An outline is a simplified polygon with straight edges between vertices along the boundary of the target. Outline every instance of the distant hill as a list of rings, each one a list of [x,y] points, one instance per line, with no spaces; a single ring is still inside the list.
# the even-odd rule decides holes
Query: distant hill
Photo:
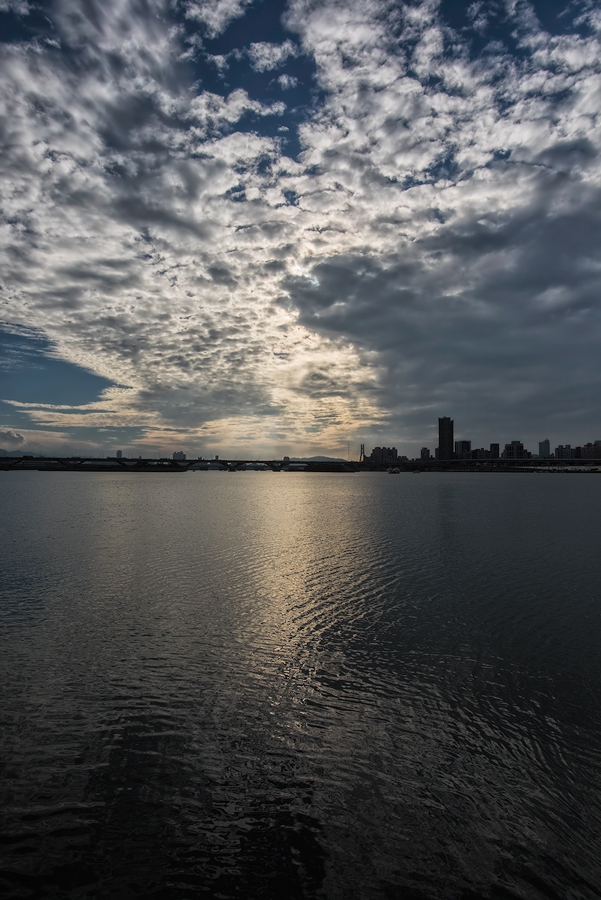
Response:
[[[34,458],[44,458],[44,454],[35,453],[29,453],[28,451],[14,450],[9,451],[4,449],[0,448],[0,457],[20,457],[28,455]]]
[[[290,460],[292,462],[347,462],[347,460],[340,458],[334,458],[322,456],[313,456],[315,457],[303,458],[291,457]]]

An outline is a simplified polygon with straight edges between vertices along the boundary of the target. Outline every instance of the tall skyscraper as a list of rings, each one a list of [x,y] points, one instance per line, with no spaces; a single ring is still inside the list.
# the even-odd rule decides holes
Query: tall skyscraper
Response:
[[[439,452],[438,456],[439,460],[453,460],[453,453],[454,421],[448,417],[439,418]]]
[[[548,438],[539,443],[539,458],[550,458],[550,442]]]

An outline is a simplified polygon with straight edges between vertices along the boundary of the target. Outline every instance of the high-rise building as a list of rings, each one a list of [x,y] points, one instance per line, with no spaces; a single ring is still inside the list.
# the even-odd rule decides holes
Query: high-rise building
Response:
[[[567,445],[558,445],[555,449],[555,459],[572,459],[572,449],[570,444]]]
[[[500,455],[500,447],[499,443],[491,443],[489,452],[490,458],[494,459],[498,459]]]
[[[420,458],[423,459],[430,459],[430,453],[429,448],[425,447],[421,447]]]
[[[502,456],[503,459],[513,460],[518,459],[526,459],[530,458],[530,452],[525,449],[522,442],[518,441],[512,441],[506,444]]]
[[[462,440],[460,441],[455,441],[454,444],[455,451],[455,455],[457,459],[471,459],[471,441]]]
[[[116,453],[116,458],[121,460],[123,455],[121,450],[117,450]]]
[[[377,447],[372,450],[370,458],[371,462],[378,465],[387,465],[396,464],[398,460],[398,452],[396,447]]]
[[[548,438],[539,443],[539,458],[550,458],[550,442]]]
[[[453,460],[453,455],[454,421],[448,417],[439,418],[439,436],[438,459],[443,460]]]
[[[186,460],[186,455],[181,451],[175,451],[173,454],[173,460]]]
[[[596,441],[594,442],[588,442],[582,446],[582,453],[580,457],[590,459],[601,459],[601,441]]]

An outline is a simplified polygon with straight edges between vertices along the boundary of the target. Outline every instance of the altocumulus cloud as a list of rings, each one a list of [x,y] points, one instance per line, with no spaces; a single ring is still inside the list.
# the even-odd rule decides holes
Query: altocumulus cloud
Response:
[[[41,20],[32,3],[3,4],[4,18],[20,38],[6,41],[2,61],[2,319],[12,326],[41,329],[60,357],[114,383],[84,408],[3,400],[38,430],[76,436],[83,412],[101,447],[108,429],[139,429],[138,444],[152,448],[180,442],[199,449],[338,451],[347,440],[395,441],[408,451],[429,438],[437,415],[452,414],[463,433],[477,440],[538,439],[548,433],[574,443],[599,438],[601,171],[598,111],[601,106],[601,15],[589,3],[559,5],[551,17],[548,4],[501,2],[465,6],[436,2],[297,0],[279,5],[227,0],[172,3],[60,1]]]

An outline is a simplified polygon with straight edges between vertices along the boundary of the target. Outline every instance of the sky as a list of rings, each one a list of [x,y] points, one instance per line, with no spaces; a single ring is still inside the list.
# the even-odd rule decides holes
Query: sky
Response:
[[[437,446],[438,416],[452,416],[457,438],[471,439],[473,448],[520,439],[536,453],[539,440],[576,445],[601,439],[601,6],[588,0],[492,0],[488,2],[357,0],[0,0],[0,126],[2,130],[0,248],[0,449],[20,453],[167,455],[180,448],[192,456],[358,455],[360,446],[393,445],[410,457]]]

